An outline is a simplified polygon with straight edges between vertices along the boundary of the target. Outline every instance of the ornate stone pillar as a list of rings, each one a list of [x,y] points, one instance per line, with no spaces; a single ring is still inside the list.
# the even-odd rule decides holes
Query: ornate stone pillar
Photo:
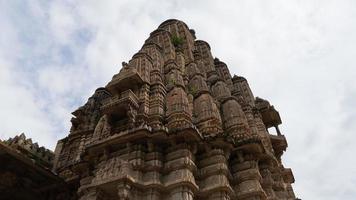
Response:
[[[272,187],[278,199],[285,199],[290,200],[295,199],[295,196],[290,184],[291,180],[290,182],[285,176],[283,176],[284,173],[282,172],[286,169],[279,167],[275,167],[273,172],[272,173],[273,183]]]
[[[190,187],[186,186],[180,186],[178,187],[177,187],[172,190],[171,191],[169,197],[170,200],[193,200],[194,198],[194,194]]]
[[[128,160],[129,162],[135,170],[142,170],[144,166],[145,154],[145,147],[141,144],[134,144],[136,145],[132,145],[129,149]]]
[[[160,192],[156,189],[153,188],[146,190],[145,194],[144,192],[145,200],[159,200],[160,198]]]
[[[143,124],[143,123],[147,122],[147,120],[149,112],[149,101],[150,85],[148,84],[143,84],[140,89],[139,100],[140,103],[139,108],[137,115],[137,120],[139,124]]]
[[[164,99],[166,95],[166,92],[163,85],[162,80],[161,80],[154,85],[151,85],[151,93],[149,103],[150,101],[149,122],[150,126],[154,128],[158,128],[162,125],[164,114]],[[159,77],[161,79],[160,74]]]
[[[232,165],[232,169],[231,170],[233,175],[234,183],[235,183],[234,188],[237,199],[246,200],[262,200],[266,199],[266,195],[260,184],[261,178],[262,178],[259,171],[257,161],[253,160],[253,156],[250,157],[252,158],[244,159],[240,153],[239,158],[240,159],[236,159]]]
[[[246,104],[242,106],[243,112],[244,112],[250,128],[252,133],[252,134],[257,135],[258,133],[258,129],[255,121],[252,107],[248,104]]]
[[[228,179],[229,169],[227,163],[227,159],[225,154],[222,149],[214,149],[210,150],[201,157],[199,161],[199,165],[198,176],[200,180],[199,185],[199,192],[202,198],[202,199],[217,200],[229,200],[232,192],[233,192]]]
[[[145,180],[146,187],[148,187],[148,189],[143,192],[144,195],[146,200],[159,200],[161,195],[158,187],[162,185],[161,180],[161,173],[160,173],[162,169],[162,154],[158,148],[153,144],[149,142],[148,143],[148,153],[146,153],[145,160],[145,173],[143,177],[144,182]]]
[[[260,173],[262,177],[262,179],[261,184],[263,188],[266,193],[267,197],[267,199],[275,199],[275,193],[272,187],[273,183],[273,180],[269,164],[265,163],[264,163],[260,161],[259,168]]]
[[[236,92],[240,93],[245,101],[253,107],[255,106],[255,99],[253,94],[246,79],[244,77],[238,76],[235,75],[232,79],[235,90],[237,90]]]
[[[194,161],[193,155],[189,149],[186,145],[180,145],[180,149],[178,146],[172,148],[166,156],[166,161],[164,169],[168,173],[164,178],[164,187],[171,188],[168,196],[168,200],[194,200],[194,193],[197,189],[193,172],[196,168]]]
[[[270,140],[268,131],[265,126],[262,120],[262,117],[260,112],[256,109],[253,110],[254,119],[258,133],[258,134],[260,137],[264,146],[270,153],[274,153],[274,151]]]

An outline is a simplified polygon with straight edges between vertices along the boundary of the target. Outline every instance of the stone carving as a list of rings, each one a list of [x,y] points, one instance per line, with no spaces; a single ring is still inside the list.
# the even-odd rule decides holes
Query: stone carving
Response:
[[[222,123],[218,108],[217,107],[212,97],[208,94],[202,94],[194,100],[194,107],[193,112],[195,117],[194,121],[196,124],[201,133],[203,133],[206,137],[210,136],[214,136],[219,134],[222,133]]]
[[[201,199],[218,200],[241,199],[296,199],[292,187],[294,179],[291,169],[283,167],[281,156],[287,147],[286,138],[278,127],[282,122],[278,112],[268,101],[254,96],[245,78],[236,75],[232,77],[226,64],[213,56],[207,42],[196,39],[195,31],[191,29],[182,21],[172,19],[164,22],[151,34],[142,47],[129,62],[122,62],[122,68],[105,87],[97,89],[84,105],[73,112],[72,125],[69,136],[59,140],[54,153],[25,138],[24,134],[0,143],[0,156],[15,156],[8,149],[24,156],[28,160],[20,161],[32,171],[24,179],[20,171],[26,170],[14,165],[15,170],[10,168],[0,169],[0,191],[8,194],[9,188],[19,187],[27,189],[32,196],[42,190],[41,194],[51,200],[78,199],[109,199],[186,200]],[[23,180],[44,180],[43,176],[49,180],[48,185],[34,184]],[[267,132],[270,127],[275,127],[276,134]],[[53,174],[47,170],[53,166]],[[41,170],[39,174],[33,173]]]
[[[190,116],[191,116],[189,112],[190,111],[189,106],[189,102],[187,96],[185,92],[182,88],[178,87],[175,87],[174,89],[170,91],[167,95],[166,107],[167,107],[166,115],[167,117],[168,127],[172,129],[176,129],[182,127],[184,127],[191,123],[190,120]]]
[[[225,128],[226,131],[232,135],[241,135],[245,134],[245,135],[249,134],[249,128],[245,114],[240,106],[235,99],[230,99],[223,103],[222,108],[223,117]]]
[[[93,131],[97,123],[100,118],[101,113],[100,110],[101,102],[105,99],[109,97],[110,97],[110,93],[104,88],[98,88],[95,92],[88,100],[86,104],[80,107],[72,113],[75,117],[73,117],[71,121],[72,123],[71,131],[70,132],[74,134],[77,132],[89,131]]]
[[[102,116],[96,126],[94,131],[93,138],[95,140],[99,140],[101,139],[109,136],[111,131],[111,127],[109,123],[109,116],[106,114]]]
[[[117,157],[115,157],[108,160],[102,162],[98,164],[98,168],[94,178],[92,181],[92,184],[95,184],[112,181],[113,179],[117,179],[126,177],[130,176],[131,168],[130,163]]]
[[[292,171],[282,165],[281,157],[287,146],[286,138],[278,127],[281,121],[278,111],[267,101],[254,96],[245,78],[236,75],[232,77],[226,64],[213,56],[207,42],[196,39],[195,33],[182,21],[172,19],[164,22],[151,34],[137,54],[128,62],[122,62],[122,68],[104,88],[100,88],[89,98],[87,103],[73,112],[72,127],[68,136],[57,143],[54,160],[43,150],[39,151],[44,157],[48,156],[50,164],[53,160],[53,171],[67,183],[65,187],[77,192],[61,199],[116,199],[179,200],[208,199],[213,200],[246,199],[296,199],[291,185],[294,181]],[[19,139],[17,143],[30,148],[36,145],[25,139]],[[266,130],[271,127],[275,127],[277,133],[273,134]],[[0,173],[1,177],[11,177],[9,175]]]
[[[212,94],[215,98],[221,102],[222,102],[228,98],[229,97],[231,97],[231,92],[229,88],[227,86],[223,81],[218,81],[212,86],[211,91],[212,89]]]

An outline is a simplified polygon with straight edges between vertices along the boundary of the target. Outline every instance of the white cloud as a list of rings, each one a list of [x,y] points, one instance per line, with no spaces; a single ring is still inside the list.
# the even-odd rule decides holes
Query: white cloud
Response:
[[[44,112],[42,111],[43,107],[35,100],[37,99],[27,88],[17,85],[16,80],[16,74],[11,73],[11,63],[7,62],[5,58],[0,56],[0,89],[1,107],[0,117],[1,121],[0,136],[2,140],[26,131],[27,136],[34,138],[41,144],[53,148],[56,143],[57,138],[54,134],[54,131]]]
[[[289,148],[284,157],[286,167],[292,167],[296,178],[295,191],[301,199],[352,199],[356,194],[354,190],[356,186],[356,162],[352,155],[356,150],[352,143],[356,138],[353,133],[356,127],[355,101],[356,95],[355,77],[356,37],[356,3],[350,0],[306,1],[286,1],[282,0],[268,1],[163,1],[112,1],[100,2],[92,0],[81,4],[69,1],[33,2],[26,4],[14,2],[0,3],[0,25],[2,32],[0,36],[0,121],[5,124],[0,128],[1,138],[12,136],[23,131],[41,144],[54,148],[56,140],[66,135],[69,128],[70,112],[86,101],[96,87],[105,85],[120,68],[120,62],[128,60],[141,46],[150,33],[163,21],[169,18],[177,18],[186,22],[190,28],[196,29],[197,38],[209,41],[214,55],[227,63],[231,72],[245,76],[248,80],[256,96],[260,96],[269,99],[279,110],[284,123],[281,127],[289,142]]]

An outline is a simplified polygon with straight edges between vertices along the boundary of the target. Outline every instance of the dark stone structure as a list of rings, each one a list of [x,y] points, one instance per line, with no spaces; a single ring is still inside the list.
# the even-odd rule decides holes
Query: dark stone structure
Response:
[[[22,134],[6,141],[0,141],[0,200],[27,200],[34,199],[38,200],[45,199],[55,199],[58,197],[65,199],[70,197],[70,192],[64,180],[56,175],[50,170],[53,166],[53,160],[54,156],[53,152],[43,147],[39,147],[37,143],[32,143],[32,139],[27,139],[23,132]]]

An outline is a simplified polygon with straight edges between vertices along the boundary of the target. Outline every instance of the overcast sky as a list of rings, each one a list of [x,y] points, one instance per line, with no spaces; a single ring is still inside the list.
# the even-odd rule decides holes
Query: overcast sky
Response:
[[[247,78],[255,95],[269,100],[279,111],[283,121],[281,132],[286,135],[289,146],[283,157],[285,167],[292,167],[296,181],[294,188],[298,197],[311,200],[356,199],[356,116],[356,1],[337,0],[333,1],[291,0],[256,1],[252,0],[211,1],[203,0],[175,1],[161,0],[140,1],[126,0],[99,1],[95,0],[78,3],[70,1],[30,1],[0,0],[0,138],[5,139],[23,132],[41,145],[54,149],[57,140],[66,136],[70,127],[71,112],[84,103],[97,87],[104,86],[120,68],[122,61],[128,61],[134,53],[138,51],[149,34],[163,21],[170,18],[175,18],[185,21],[190,28],[195,29],[197,38],[208,41],[214,56],[227,63],[232,74],[242,75]]]

